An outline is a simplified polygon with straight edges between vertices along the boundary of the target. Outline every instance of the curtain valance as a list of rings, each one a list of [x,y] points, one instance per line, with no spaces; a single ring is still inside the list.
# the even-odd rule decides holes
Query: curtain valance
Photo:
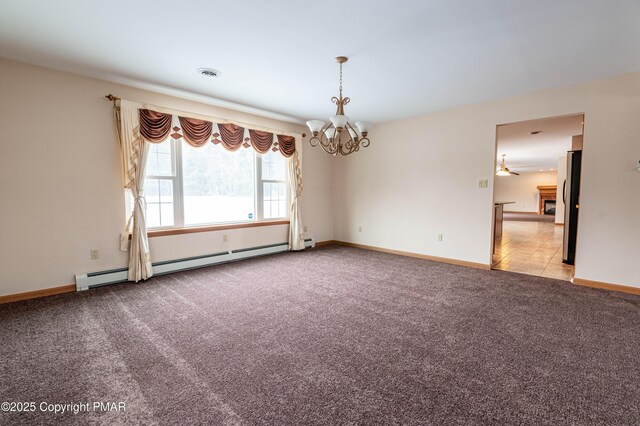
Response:
[[[183,139],[193,147],[201,147],[210,141],[215,144],[220,144],[229,151],[236,151],[242,147],[246,148],[253,147],[257,152],[264,154],[271,150],[275,152],[279,151],[284,157],[291,157],[295,151],[295,137],[291,136],[278,134],[274,141],[274,133],[255,129],[247,129],[232,123],[216,123],[196,118],[177,116],[180,127],[172,125],[173,115],[148,109],[139,109],[140,133],[148,142],[157,143],[164,141],[169,135],[175,139]]]
[[[211,122],[192,118],[179,117],[179,123],[183,130],[184,138],[190,145],[198,147],[207,143],[211,136],[213,127]],[[173,129],[177,131],[178,133],[178,129]]]
[[[232,151],[236,151],[242,146],[244,133],[245,129],[242,127],[229,123],[231,124],[223,124],[217,125],[220,133],[216,133],[222,140],[222,144],[227,150]],[[212,142],[216,144],[220,143],[220,141],[216,136]],[[249,145],[245,143],[247,146]]]
[[[282,152],[284,156],[289,157],[296,151],[295,137],[291,136],[283,135],[278,135],[278,142],[280,151]]]
[[[157,143],[161,142],[167,138],[171,129],[172,117],[170,115],[146,109],[139,109],[140,133],[144,138],[150,142]]]
[[[257,130],[251,130],[250,128],[249,132],[250,136],[251,144],[256,151],[262,154],[266,153],[270,149],[273,144],[273,133],[270,133]]]

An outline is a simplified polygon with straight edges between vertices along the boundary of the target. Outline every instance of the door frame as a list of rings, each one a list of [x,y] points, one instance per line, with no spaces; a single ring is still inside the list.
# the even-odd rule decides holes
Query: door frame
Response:
[[[573,113],[520,120],[506,123],[499,123],[495,125],[494,148],[493,158],[492,179],[493,184],[491,188],[491,229],[489,253],[489,269],[494,271],[493,264],[493,256],[495,244],[495,196],[496,172],[499,162],[498,157],[498,128],[504,126],[533,121],[564,118],[569,117],[582,116],[583,151],[584,149],[586,113],[582,112]],[[580,218],[580,214],[583,209],[582,202],[578,214],[577,240],[579,239],[581,223]],[[583,185],[584,167],[581,168],[580,192],[582,195]],[[577,266],[578,252],[578,245],[576,242],[576,254],[574,264],[574,277]],[[564,232],[564,223],[563,225],[563,234]],[[570,281],[573,282],[573,276]],[[583,159],[584,161],[584,152]]]

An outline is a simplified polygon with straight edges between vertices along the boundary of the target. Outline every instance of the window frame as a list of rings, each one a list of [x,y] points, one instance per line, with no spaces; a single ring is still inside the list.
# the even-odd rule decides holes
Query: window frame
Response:
[[[182,214],[183,209],[178,204],[178,199],[181,204],[182,202],[181,167],[178,167],[175,140],[169,137],[168,140],[160,143],[170,143],[171,175],[153,175],[145,174],[145,181],[143,184],[143,189],[147,179],[164,180],[168,180],[172,182],[173,205],[173,225],[160,226],[156,227],[148,227],[148,229],[165,229],[177,227],[176,223],[185,223],[178,216]],[[161,208],[161,201],[159,210],[160,218],[162,217]],[[180,171],[180,180],[178,183],[178,174]],[[146,209],[147,203],[145,203],[145,219],[146,217]],[[148,152],[147,161],[149,161],[150,156]],[[149,151],[154,144],[150,144]],[[148,163],[145,168],[146,171],[148,168]]]
[[[173,184],[173,193],[174,221],[173,225],[147,227],[150,236],[171,235],[194,232],[200,229],[204,230],[227,229],[289,223],[290,199],[290,182],[288,167],[289,158],[283,157],[285,162],[284,180],[262,180],[262,157],[271,153],[261,154],[250,147],[240,149],[249,149],[253,152],[254,182],[254,218],[250,219],[233,221],[203,223],[191,225],[186,225],[184,221],[183,163],[182,156],[182,146],[185,142],[181,139],[174,139],[169,136],[167,140],[160,143],[170,143],[173,176],[162,176],[146,175],[144,179],[162,179],[171,180]],[[285,215],[280,217],[264,218],[264,182],[285,183]],[[216,149],[225,149],[219,145]],[[187,230],[181,233],[180,230]]]
[[[262,160],[264,156],[269,154],[262,154],[255,152],[256,164],[255,169],[256,177],[256,213],[260,221],[266,221],[288,219],[290,208],[286,208],[291,205],[290,194],[288,164],[289,159],[285,157],[285,161],[284,180],[264,179],[262,177],[263,165]],[[285,216],[265,218],[264,215],[264,183],[284,183],[285,187]]]

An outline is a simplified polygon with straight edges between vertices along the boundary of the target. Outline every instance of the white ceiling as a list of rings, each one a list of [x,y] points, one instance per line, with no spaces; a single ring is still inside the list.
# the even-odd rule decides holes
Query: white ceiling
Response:
[[[522,172],[557,170],[558,158],[571,149],[572,145],[572,135],[583,135],[583,114],[571,116],[533,120],[498,126],[497,131],[497,154],[498,162],[502,161],[502,154],[506,155],[505,164],[511,171]],[[530,135],[531,131],[542,131],[538,134]]]
[[[171,93],[204,95],[211,104],[218,99],[303,119],[327,117],[335,112],[329,99],[337,93],[337,66],[332,59],[340,54],[351,57],[344,70],[345,95],[352,99],[345,112],[355,119],[384,121],[477,102],[640,70],[640,0],[393,0],[252,0],[184,0],[178,1],[156,0],[1,0],[0,5],[0,57],[22,61]],[[206,79],[195,72],[198,67],[213,67],[223,73],[219,79]]]

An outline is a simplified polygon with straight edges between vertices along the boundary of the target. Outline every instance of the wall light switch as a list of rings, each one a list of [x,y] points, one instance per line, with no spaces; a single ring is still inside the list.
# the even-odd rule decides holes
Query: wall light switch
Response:
[[[443,240],[443,234],[438,234],[437,236],[437,240],[438,242],[442,242]]]
[[[91,249],[90,252],[90,258],[91,260],[95,260],[99,259],[99,250],[97,249]]]
[[[478,187],[481,188],[488,188],[488,179],[480,179],[478,182]]]
[[[362,226],[359,226],[358,228],[358,232],[362,232]]]
[[[223,243],[227,243],[228,241],[228,236],[227,234],[223,234],[222,239]]]
[[[303,228],[303,232],[306,233],[308,230],[307,226],[304,226]]]

